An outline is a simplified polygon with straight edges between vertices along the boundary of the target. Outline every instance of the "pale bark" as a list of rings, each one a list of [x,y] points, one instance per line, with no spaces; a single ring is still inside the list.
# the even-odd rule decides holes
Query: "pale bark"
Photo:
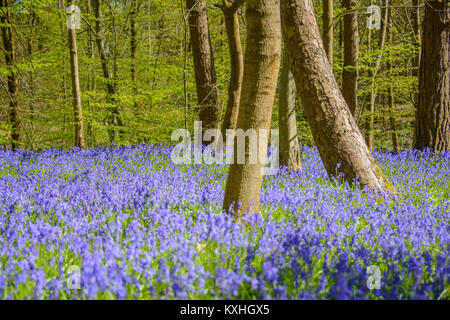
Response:
[[[245,131],[250,128],[270,131],[272,110],[280,62],[281,48],[281,40],[279,0],[248,0],[247,5],[246,17],[247,21],[247,43],[245,56],[243,82],[237,128]],[[245,164],[231,164],[226,184],[223,209],[237,217],[248,212],[253,213],[259,211],[262,176],[264,164],[258,154],[258,161],[254,164],[249,164],[249,143],[246,144]],[[263,155],[267,155],[267,140],[265,144],[261,142],[258,152]],[[241,206],[239,215],[238,206],[239,202]]]
[[[291,67],[313,137],[327,171],[329,175],[337,176],[341,172],[346,180],[351,183],[357,178],[361,186],[369,188],[377,193],[392,190],[392,186],[373,158],[342,94],[329,64],[322,44],[314,12],[312,0],[281,0],[281,8],[284,34],[289,52]]]
[[[286,48],[284,50],[280,75],[279,90],[279,106],[278,110],[279,120],[279,164],[285,166],[290,170],[298,171],[302,169],[300,154],[300,148],[297,133],[297,129],[295,105],[296,91],[295,82],[291,71],[290,70],[289,58]]]
[[[419,102],[416,116],[415,137],[414,147],[418,149],[430,148],[437,152],[445,152],[450,150],[450,7],[445,2],[433,1],[426,1],[425,6],[425,15],[423,23],[423,41],[419,74]]]
[[[75,129],[75,146],[81,148],[85,149],[85,143],[83,131],[83,120],[82,111],[81,96],[79,80],[78,61],[77,47],[76,38],[76,30],[73,28],[68,30],[69,38],[70,63],[71,67],[71,75],[72,89]]]

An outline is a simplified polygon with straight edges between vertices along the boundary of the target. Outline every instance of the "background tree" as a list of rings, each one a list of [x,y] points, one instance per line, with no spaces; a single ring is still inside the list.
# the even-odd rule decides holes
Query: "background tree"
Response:
[[[342,76],[342,92],[353,116],[356,117],[358,105],[358,74],[359,42],[358,15],[357,6],[359,1],[355,0],[343,0],[342,3],[343,7],[349,12],[344,15],[343,22],[343,44],[344,58]]]
[[[366,141],[369,149],[371,152],[373,150],[374,130],[375,107],[376,103],[377,91],[377,87],[376,83],[377,77],[382,61],[383,56],[383,52],[385,45],[387,27],[386,20],[387,22],[388,12],[387,8],[389,5],[389,0],[385,0],[383,12],[384,12],[383,17],[381,23],[382,25],[378,43],[379,50],[377,50],[376,59],[375,63],[371,66],[369,74],[371,78],[368,110],[369,114],[366,119],[365,128]],[[371,30],[369,30],[369,50],[371,50]]]
[[[322,35],[324,47],[327,54],[328,60],[331,66],[333,66],[333,38],[334,40],[333,31],[333,21],[334,15],[333,4],[333,0],[323,0],[323,24],[322,26],[323,30]]]
[[[447,1],[426,1],[425,10],[425,17],[423,23],[423,43],[420,64],[419,87],[419,102],[417,110],[414,147],[418,149],[431,148],[436,152],[444,152],[450,149],[450,7]]]
[[[108,131],[111,143],[115,140],[115,132],[118,126],[121,135],[123,138],[123,126],[119,108],[117,104],[117,97],[118,89],[116,80],[111,72],[107,57],[104,38],[103,39],[102,15],[101,0],[92,0],[92,4],[94,9],[95,23],[95,33],[96,41],[100,59],[103,72],[103,76],[106,83],[108,101],[111,106],[111,122],[109,125]]]
[[[85,143],[83,131],[83,118],[81,98],[79,79],[78,60],[77,45],[75,23],[68,30],[68,37],[70,57],[71,73],[72,90],[75,127],[75,146],[85,149]],[[75,9],[73,9],[71,14],[76,14]]]
[[[17,149],[19,147],[21,138],[21,121],[19,115],[19,104],[18,100],[19,96],[19,88],[16,61],[15,55],[16,56],[12,30],[12,24],[8,0],[1,0],[0,5],[1,9],[0,14],[0,29],[1,29],[3,45],[4,49],[5,61],[8,68],[7,85],[7,91],[9,103],[9,116],[11,127],[11,146],[13,150]]]
[[[393,150],[396,154],[399,150],[397,127],[395,110],[394,93],[392,82],[390,82],[388,86],[388,98],[389,118],[391,129],[392,142]],[[387,41],[391,46],[393,42],[393,29],[392,8],[391,6],[395,4],[394,0],[391,0],[391,3],[389,3],[387,8],[388,12],[387,31]],[[387,65],[388,72],[390,77],[392,77],[392,71],[393,65],[392,60],[392,53],[389,53]]]
[[[195,72],[195,76],[197,91],[197,99],[199,107],[199,118],[202,123],[202,130],[204,131],[217,126],[218,118],[218,96],[216,80],[216,73],[214,64],[214,60],[209,31],[206,0],[186,0],[186,6],[189,17],[189,26]]]
[[[133,0],[130,15],[130,49],[131,67],[130,69],[133,92],[135,99],[138,93],[138,87],[137,74],[136,65],[137,43],[137,34],[138,30],[137,21],[138,12],[140,7],[140,3],[139,0]],[[134,102],[134,107],[137,112],[137,107],[138,109],[136,98]]]
[[[284,48],[283,53],[279,84],[279,104],[278,108],[279,120],[279,164],[285,166],[291,170],[301,170],[300,146],[298,141],[296,112],[295,107],[296,95],[297,89],[296,91],[295,82],[290,67],[289,59],[287,50]]]

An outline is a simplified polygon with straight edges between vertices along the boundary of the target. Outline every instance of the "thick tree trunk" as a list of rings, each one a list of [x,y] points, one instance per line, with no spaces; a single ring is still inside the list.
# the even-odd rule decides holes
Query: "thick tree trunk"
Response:
[[[246,16],[247,22],[247,46],[245,57],[243,82],[237,128],[245,131],[250,129],[270,131],[271,119],[273,103],[275,94],[280,62],[281,48],[281,40],[279,0],[248,0]],[[245,164],[231,164],[226,184],[223,209],[238,217],[238,204],[241,204],[240,213],[253,213],[259,211],[262,176],[265,161],[264,157],[267,153],[267,140],[262,139],[266,143],[259,143],[257,160],[255,164],[251,164],[249,160],[249,143],[245,144]]]
[[[82,109],[80,87],[79,81],[78,60],[77,52],[76,35],[76,30],[73,28],[68,30],[69,38],[70,63],[71,67],[72,92],[73,98],[74,117],[75,125],[75,146],[84,149],[85,147],[85,142],[83,132],[83,122]]]
[[[102,36],[103,31],[101,25],[101,0],[92,0],[93,10],[94,8],[94,14],[96,21],[95,26],[96,30],[96,41],[100,58],[103,74],[103,76],[106,82],[108,102],[112,104],[112,121],[111,125],[114,127],[119,127],[120,134],[123,135],[123,126],[121,118],[119,109],[117,105],[117,96],[116,98],[117,90],[117,85],[110,71],[108,63],[105,49],[104,40]],[[115,128],[111,128],[113,129],[108,129],[108,133],[110,138],[110,142],[113,142],[115,139]]]
[[[344,67],[342,75],[342,92],[353,116],[356,118],[358,106],[357,94],[358,84],[358,67],[359,45],[358,14],[356,10],[355,11],[345,15],[343,19],[344,39],[343,43],[344,57]],[[353,10],[357,8],[357,0],[343,0],[342,3],[343,7],[347,10]]]
[[[324,46],[327,56],[329,62],[332,68],[333,66],[333,21],[334,17],[333,0],[323,0],[323,14],[322,18],[323,24],[323,30],[322,35]]]
[[[11,144],[12,150],[16,150],[19,147],[21,139],[21,123],[19,115],[18,96],[19,98],[19,88],[17,72],[15,63],[15,51],[12,33],[10,13],[8,6],[8,0],[0,0],[0,5],[3,11],[0,17],[0,27],[2,35],[2,39],[4,48],[5,60],[8,70],[7,83],[8,87],[9,109],[9,117],[12,129],[11,132]]]
[[[239,7],[244,1],[240,0],[236,0],[233,2],[228,2],[227,0],[223,0],[221,8],[224,14],[225,20],[225,25],[227,34],[231,65],[231,71],[230,80],[228,88],[228,98],[226,110],[222,127],[222,134],[225,138],[227,129],[235,129],[238,116],[243,74],[243,58],[239,27],[239,23],[237,11]]]
[[[393,79],[392,72],[392,55],[390,52],[389,56],[387,66],[389,77],[391,79],[388,90],[388,103],[389,117],[391,129],[391,134],[393,149],[394,153],[398,153],[399,149],[398,135],[397,130],[395,109],[394,98],[394,92],[392,83]],[[391,46],[393,43],[393,31],[392,14],[392,10],[391,5],[394,5],[394,0],[391,0],[392,2],[387,9],[388,11],[387,32],[387,36],[388,42]]]
[[[423,23],[423,41],[419,74],[419,103],[416,116],[415,137],[415,142],[414,146],[418,149],[431,148],[436,152],[444,152],[450,149],[450,8],[445,1],[426,1],[425,8],[425,15]]]
[[[209,129],[216,128],[218,120],[218,94],[216,82],[216,74],[214,65],[214,61],[209,32],[206,0],[186,0],[186,7],[189,14],[189,27],[192,47],[197,93],[198,104],[200,109],[199,114],[199,118],[202,123],[202,128],[203,132]]]
[[[337,84],[320,40],[320,35],[317,25],[312,0],[281,0],[281,8],[284,34],[289,52],[291,67],[307,118],[311,128],[314,140],[329,175],[337,175],[342,172],[345,179],[351,183],[356,177],[362,186],[366,186],[376,192],[381,192],[392,190],[392,186],[373,158]]]
[[[279,164],[286,166],[289,170],[293,170],[297,171],[302,169],[300,154],[300,148],[297,133],[297,129],[295,105],[296,90],[295,83],[290,67],[288,53],[288,51],[284,48],[279,86]]]

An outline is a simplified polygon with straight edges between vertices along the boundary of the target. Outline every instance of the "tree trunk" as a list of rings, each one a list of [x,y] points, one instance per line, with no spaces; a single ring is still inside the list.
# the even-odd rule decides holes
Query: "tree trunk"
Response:
[[[334,17],[333,0],[323,0],[323,17],[322,15],[323,23],[323,34],[322,36],[325,49],[329,63],[333,68],[333,21]]]
[[[387,8],[389,5],[389,0],[385,0],[384,16],[382,20],[382,27],[379,40],[379,48],[381,52],[378,54],[374,68],[374,71],[369,73],[369,77],[371,77],[370,93],[369,102],[369,115],[366,121],[365,130],[366,128],[366,141],[370,151],[373,151],[374,127],[375,104],[377,93],[376,78],[381,64],[382,56],[382,50],[384,49],[386,36],[387,27],[386,20],[387,22],[388,12]],[[370,47],[371,33],[369,29],[369,51]]]
[[[436,152],[444,152],[450,149],[450,8],[445,1],[441,2],[437,1],[426,1],[425,8],[425,15],[423,23],[423,41],[419,74],[419,103],[416,116],[415,137],[415,142],[414,146],[418,149],[431,148]]]
[[[121,132],[123,126],[121,118],[119,109],[116,104],[117,104],[117,85],[110,71],[105,50],[104,39],[103,41],[102,33],[103,31],[101,25],[101,0],[92,0],[93,9],[96,22],[95,24],[96,32],[96,41],[102,66],[103,76],[106,82],[108,102],[112,104],[112,119],[111,123],[113,127],[112,129],[108,129],[108,133],[110,138],[110,142],[113,142],[115,139],[115,127],[119,127]]]
[[[138,115],[138,104],[136,100],[138,91],[137,83],[136,66],[137,39],[137,16],[139,8],[139,0],[135,0],[132,2],[132,6],[130,14],[130,50],[131,66],[130,70],[131,76],[132,88],[134,103],[134,110]]]
[[[35,84],[34,73],[31,69],[28,73],[28,91],[30,92],[29,101],[29,130],[30,132],[27,143],[25,147],[27,148],[34,149],[34,132],[35,134],[34,125],[34,120],[35,111],[34,102]],[[36,12],[34,10],[30,12],[30,32],[29,37],[27,43],[27,56],[32,59],[34,47],[36,25],[39,21],[37,17]]]
[[[76,36],[76,32],[75,28],[68,29],[69,39],[70,62],[71,68],[72,91],[73,99],[74,118],[75,124],[75,146],[83,149],[85,148],[85,144],[83,132],[83,124],[82,109],[80,87],[79,81],[78,60],[77,51]]]
[[[247,25],[247,42],[244,66],[243,82],[237,128],[245,131],[251,128],[258,130],[270,131],[272,110],[275,93],[280,62],[281,48],[281,40],[279,0],[248,0],[246,13]],[[245,143],[245,164],[232,163],[230,167],[226,185],[223,209],[238,217],[239,202],[241,204],[240,213],[253,213],[259,211],[262,176],[265,159],[261,159],[267,155],[267,138],[259,142],[259,152],[256,163],[251,164],[249,160],[249,144]]]
[[[216,81],[216,74],[214,66],[214,61],[209,32],[206,0],[186,0],[186,5],[189,16],[189,27],[192,47],[197,93],[197,97],[199,108],[199,118],[202,123],[202,128],[203,132],[216,127],[218,118],[218,95]]]
[[[66,9],[65,7],[64,0],[58,0],[59,18],[59,25],[61,33],[61,37],[63,40],[66,36],[66,18],[64,13]],[[62,81],[63,97],[63,101],[67,101],[68,96],[67,87],[67,60],[65,56],[62,60]],[[66,129],[66,112],[63,115],[61,138],[61,147],[64,148],[66,144],[66,137],[65,133]]]
[[[343,173],[344,178],[351,183],[357,178],[361,185],[366,186],[377,193],[392,190],[392,186],[373,158],[338,86],[320,39],[320,35],[315,18],[312,0],[281,0],[281,8],[284,34],[289,52],[291,67],[307,118],[310,125],[314,140],[329,175],[337,176],[339,173]]]
[[[417,51],[416,55],[415,55],[413,63],[414,63],[414,67],[412,71],[412,76],[417,76],[417,78],[419,74],[420,60],[421,35],[420,24],[420,15],[419,0],[412,0],[412,7],[411,11],[413,24],[412,27],[414,33],[415,39],[414,46]],[[418,86],[414,86],[413,90],[414,90],[413,94],[412,103],[417,111],[418,105]]]
[[[12,129],[11,132],[11,144],[12,150],[16,150],[19,147],[21,139],[21,122],[19,116],[19,108],[18,104],[19,88],[17,72],[15,63],[15,51],[12,32],[10,13],[8,5],[8,0],[0,0],[1,7],[3,12],[0,16],[0,26],[2,35],[2,39],[4,48],[5,60],[8,70],[7,85],[8,83],[9,113],[9,117]]]
[[[394,99],[394,94],[392,82],[393,82],[392,69],[392,52],[389,55],[387,66],[390,82],[388,90],[388,99],[389,117],[391,129],[391,134],[393,149],[394,153],[398,153],[399,149],[398,135],[397,130],[395,110]],[[390,45],[394,44],[393,43],[393,31],[392,14],[392,10],[391,6],[395,2],[392,0],[392,3],[387,7],[388,12],[387,31],[387,38]]]
[[[413,7],[411,11],[412,12],[413,20],[413,29],[416,41],[415,43],[415,47],[419,49],[420,47],[421,42],[420,25],[420,14],[419,1],[417,0],[412,0],[412,3]],[[418,70],[420,63],[420,51],[415,57],[414,62],[414,66],[417,67],[417,71],[415,68],[413,71],[413,75],[416,76],[418,75]]]
[[[92,31],[89,31],[89,36],[87,40],[87,56],[89,57],[88,70],[87,83],[88,81],[88,89],[91,93],[95,91],[95,73],[92,67],[92,62],[94,59],[94,46],[93,35]],[[93,118],[92,113],[93,113],[91,100],[89,99],[88,103],[88,107],[89,115],[87,119],[87,140],[87,146],[92,147],[96,145],[96,140],[94,128],[92,124],[93,120],[91,119]],[[87,5],[87,11],[89,16],[91,16],[92,10],[91,0],[88,0]]]
[[[225,20],[225,24],[228,41],[231,66],[231,71],[230,80],[228,88],[228,98],[226,110],[222,127],[222,136],[225,137],[227,129],[235,129],[237,121],[239,109],[239,104],[241,92],[243,75],[243,58],[239,27],[239,23],[237,11],[239,7],[238,5],[244,2],[240,0],[236,0],[231,3],[226,0],[223,1],[221,8],[224,14]]]
[[[285,48],[283,53],[279,87],[279,152],[279,164],[286,166],[289,170],[293,170],[297,171],[302,169],[300,154],[300,148],[297,133],[297,127],[295,105],[296,90],[295,83],[290,67],[289,61],[288,52]]]
[[[356,118],[358,106],[357,94],[358,84],[358,69],[359,43],[358,14],[356,10],[355,11],[345,15],[343,19],[344,39],[343,43],[344,57],[344,67],[342,75],[342,92],[353,116]],[[343,0],[342,3],[343,7],[347,10],[353,10],[357,8],[357,0]]]

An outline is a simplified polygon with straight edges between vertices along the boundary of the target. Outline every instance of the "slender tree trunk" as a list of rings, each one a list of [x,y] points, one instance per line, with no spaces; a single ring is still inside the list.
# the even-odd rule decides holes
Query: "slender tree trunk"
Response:
[[[279,164],[286,166],[289,170],[293,170],[297,171],[302,169],[300,154],[300,148],[297,133],[297,127],[295,105],[296,90],[295,83],[290,67],[288,53],[285,48],[283,53],[279,87],[279,159]]]
[[[231,3],[226,0],[223,0],[221,8],[224,14],[225,20],[225,25],[227,34],[231,65],[231,71],[230,80],[228,88],[228,98],[226,110],[222,128],[222,135],[225,137],[227,129],[235,129],[238,116],[243,74],[243,58],[239,27],[239,23],[237,11],[239,7],[244,1],[236,0]]]
[[[30,99],[29,106],[29,127],[30,135],[28,140],[28,144],[31,149],[34,149],[34,117],[35,111],[34,102],[35,82],[33,69],[28,72],[29,79],[28,80],[28,89],[30,94],[29,101]],[[38,23],[38,19],[35,11],[31,11],[30,31],[30,35],[28,39],[27,48],[27,56],[32,60],[34,45],[36,24]]]
[[[322,36],[325,49],[329,63],[333,68],[333,21],[334,17],[333,0],[323,0],[323,17],[322,15],[323,23],[323,31]]]
[[[246,13],[247,25],[247,47],[245,56],[243,82],[237,128],[246,131],[250,129],[261,130],[269,131],[271,126],[271,118],[281,54],[281,40],[279,0],[248,0]],[[267,141],[259,134],[260,142],[256,164],[250,164],[249,149],[249,144],[245,144],[245,164],[232,163],[230,167],[225,189],[224,210],[239,217],[237,204],[241,204],[240,210],[241,214],[258,212],[259,210],[262,175],[265,159],[260,159],[267,154]]]
[[[74,119],[75,123],[75,146],[84,149],[85,147],[85,143],[83,131],[83,122],[82,109],[80,87],[79,81],[78,60],[76,38],[76,31],[74,27],[68,30],[69,38],[68,36],[69,42],[70,59],[71,71],[72,92],[73,98]]]
[[[218,95],[216,81],[216,74],[214,66],[214,59],[210,39],[207,12],[206,0],[186,0],[186,4],[189,17],[189,25],[192,48],[197,92],[197,97],[199,108],[199,118],[202,123],[202,128],[203,132],[216,127],[218,120]]]
[[[313,0],[281,0],[281,7],[283,28],[289,52],[291,67],[307,118],[311,128],[314,140],[329,175],[337,175],[342,172],[344,177],[350,184],[356,177],[361,185],[368,187],[377,193],[392,190],[392,186],[373,158],[338,86],[320,39],[320,35],[314,13]]]
[[[0,0],[1,7],[3,12],[0,16],[0,20],[3,45],[4,47],[5,61],[9,72],[7,78],[9,102],[9,117],[12,129],[11,132],[11,144],[12,150],[16,150],[19,147],[21,139],[21,122],[19,116],[19,108],[18,104],[19,92],[19,86],[17,72],[15,62],[15,51],[12,33],[10,12],[8,2],[8,0]]]
[[[121,132],[123,126],[121,118],[119,109],[117,105],[117,85],[110,71],[105,50],[104,39],[103,41],[102,33],[103,31],[101,25],[101,0],[92,0],[93,9],[96,22],[95,25],[96,37],[96,41],[99,53],[104,78],[106,82],[108,102],[112,104],[112,127],[119,127]],[[115,128],[109,128],[108,133],[110,138],[110,142],[113,142],[115,139]]]
[[[147,4],[147,16],[151,19],[148,19],[147,28],[148,35],[147,39],[148,47],[148,56],[151,57],[153,56],[152,39],[152,19],[150,18],[151,16],[152,10],[152,4],[151,2]]]
[[[187,60],[188,52],[188,35],[187,37],[188,31],[188,18],[186,12],[185,0],[181,0],[181,8],[183,19],[183,36],[184,34],[183,43],[183,80],[183,87],[184,109],[184,129],[188,131],[188,109],[189,101],[188,103],[187,84],[187,66],[188,58]]]
[[[89,36],[87,40],[87,48],[89,60],[88,67],[88,75],[87,79],[88,85],[88,89],[91,93],[95,91],[95,74],[92,67],[92,62],[94,59],[94,49],[93,36],[92,31],[89,31]],[[92,147],[96,145],[96,141],[94,129],[92,125],[92,113],[93,113],[91,101],[88,101],[88,107],[89,115],[87,119],[87,143],[88,147]],[[87,10],[89,17],[92,12],[92,7],[91,0],[88,0],[87,5]]]
[[[412,0],[412,3],[413,7],[411,11],[412,11],[413,19],[413,25],[414,33],[416,41],[415,46],[418,49],[420,49],[421,40],[420,27],[420,14],[419,1],[417,0]],[[418,75],[418,70],[420,63],[420,52],[417,52],[419,53],[415,56],[414,63],[415,67],[418,69],[413,71],[413,75],[416,76]]]
[[[391,134],[393,149],[394,153],[398,153],[399,149],[398,135],[397,130],[395,110],[394,97],[393,87],[392,83],[393,79],[392,70],[392,55],[390,52],[389,56],[387,66],[390,82],[388,90],[388,99],[389,117],[391,129]],[[394,44],[393,43],[393,31],[392,14],[392,10],[391,5],[394,5],[394,0],[390,0],[393,2],[387,8],[388,12],[387,31],[387,38],[390,45]]]
[[[379,69],[380,68],[383,55],[381,51],[377,57],[373,72],[370,72],[369,76],[371,77],[370,93],[369,102],[369,115],[366,121],[365,130],[366,128],[366,141],[370,151],[374,150],[373,149],[374,129],[375,106],[377,91],[376,80]],[[382,22],[383,24],[379,40],[379,48],[382,52],[383,48],[384,50],[387,29],[387,25],[386,23],[388,15],[387,7],[389,6],[389,0],[385,0],[384,5],[385,3],[384,16]],[[371,39],[371,33],[369,30],[369,42]],[[370,48],[370,42],[369,45]]]
[[[413,25],[413,29],[415,40],[414,46],[417,52],[414,58],[414,67],[412,71],[412,76],[417,76],[417,78],[419,74],[420,60],[421,35],[420,24],[420,15],[419,0],[412,0],[412,9],[411,9]],[[416,86],[412,89],[414,90],[413,97],[412,101],[416,110],[417,110],[418,106],[418,86]]]
[[[423,41],[419,74],[419,103],[416,116],[415,137],[414,147],[418,149],[431,148],[436,152],[445,152],[450,149],[450,8],[445,1],[426,1],[425,6],[425,15],[423,23]]]
[[[132,2],[132,6],[130,14],[130,46],[131,66],[130,70],[131,76],[132,88],[134,103],[134,109],[136,113],[139,113],[138,110],[139,107],[136,99],[138,91],[136,69],[136,63],[137,41],[137,16],[139,8],[139,0],[135,0]]]
[[[358,86],[358,69],[359,45],[358,14],[356,10],[355,11],[345,15],[343,19],[344,37],[343,48],[344,46],[344,67],[342,75],[342,93],[351,111],[352,115],[356,118],[358,106],[357,94]],[[353,10],[357,8],[358,2],[357,0],[342,0],[343,7],[347,10]]]
[[[61,35],[61,39],[66,39],[66,18],[64,13],[66,8],[65,7],[64,0],[58,0],[59,16],[60,27]],[[68,98],[67,85],[67,60],[65,56],[62,60],[63,62],[63,73],[62,80],[63,98],[64,104],[63,102],[63,107],[65,107],[65,104]],[[62,124],[61,142],[61,146],[64,148],[66,144],[65,136],[66,122],[66,114],[64,111]]]

